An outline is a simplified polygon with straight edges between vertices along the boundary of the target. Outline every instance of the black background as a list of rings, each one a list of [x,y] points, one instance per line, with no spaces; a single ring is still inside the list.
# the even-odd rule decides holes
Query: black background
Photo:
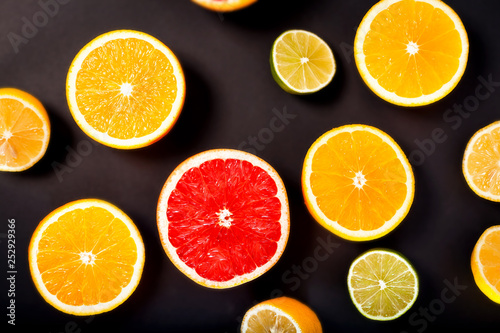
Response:
[[[480,76],[500,82],[500,1],[447,0],[460,16],[467,30],[470,42],[469,62],[461,82],[447,97],[429,106],[411,109],[394,106],[378,98],[365,85],[357,72],[351,51],[357,25],[375,1],[357,0],[341,1],[323,0],[293,1],[263,0],[240,12],[222,15],[207,11],[186,0],[68,0],[16,53],[8,38],[10,32],[21,36],[24,16],[29,22],[41,9],[39,1],[1,0],[0,5],[0,85],[20,88],[37,96],[47,108],[52,126],[52,135],[48,151],[42,160],[25,173],[0,173],[0,233],[7,234],[7,219],[16,219],[17,270],[16,289],[16,327],[6,325],[7,288],[6,281],[7,241],[0,237],[0,319],[9,332],[29,328],[42,332],[238,332],[240,318],[254,303],[270,298],[276,290],[305,302],[316,311],[326,332],[437,332],[466,329],[485,332],[500,328],[500,306],[487,299],[475,285],[470,268],[470,255],[477,239],[487,227],[498,224],[499,205],[479,198],[468,187],[461,172],[461,161],[466,144],[475,131],[499,118],[500,87],[476,106],[472,105]],[[291,232],[287,248],[277,265],[257,280],[229,290],[213,290],[197,285],[176,269],[164,253],[159,240],[155,217],[157,200],[164,182],[174,167],[191,155],[212,148],[236,148],[250,136],[255,136],[271,122],[274,107],[297,116],[256,154],[269,162],[281,175],[288,191],[291,214]],[[187,82],[186,103],[178,123],[166,137],[149,147],[131,151],[117,150],[98,144],[92,146],[92,152],[80,160],[71,160],[71,151],[91,142],[71,118],[65,96],[65,79],[70,63],[80,48],[97,35],[115,29],[137,29],[159,38],[176,53],[184,68]],[[31,235],[40,220],[54,209],[70,201],[90,197],[105,199],[119,206],[134,220],[144,239],[147,259],[141,282],[130,299],[113,311],[90,318],[65,315],[44,302],[32,283],[27,260],[27,250]],[[379,240],[361,243],[348,242],[332,235],[313,220],[303,202],[300,181],[302,163],[308,148],[316,138],[331,128],[350,123],[370,124],[384,130],[398,142],[412,161],[416,179],[416,196],[408,216],[396,230]],[[415,265],[420,277],[420,294],[415,304],[405,315],[391,322],[374,322],[361,316],[350,301],[346,285],[348,266],[359,254],[374,247],[385,247],[400,251]],[[286,94],[272,79],[268,59],[273,41],[284,31],[293,28],[307,29],[319,35],[332,47],[338,67],[334,81],[320,93],[304,97]],[[455,300],[440,309],[440,300],[446,279],[467,287]],[[318,239],[336,242],[339,247],[324,261],[312,263],[315,248],[321,243]],[[434,129],[441,129],[447,138],[426,155],[417,152],[420,142],[428,142]],[[475,109],[451,120],[445,117],[447,110],[465,102]],[[69,166],[72,171],[58,176],[53,168],[54,162]],[[435,315],[423,321],[418,309],[433,307]],[[310,272],[300,278],[292,269],[307,263]]]

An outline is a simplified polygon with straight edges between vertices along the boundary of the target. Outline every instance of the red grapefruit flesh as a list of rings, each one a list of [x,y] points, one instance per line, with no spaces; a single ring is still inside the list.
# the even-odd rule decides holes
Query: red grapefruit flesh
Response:
[[[282,180],[271,166],[254,155],[236,150],[219,149],[207,151],[191,157],[176,168],[165,184],[159,199],[157,220],[161,241],[168,256],[181,271],[197,283],[211,288],[226,288],[235,286],[256,278],[272,267],[282,254],[288,238],[289,228],[289,213],[286,193]]]

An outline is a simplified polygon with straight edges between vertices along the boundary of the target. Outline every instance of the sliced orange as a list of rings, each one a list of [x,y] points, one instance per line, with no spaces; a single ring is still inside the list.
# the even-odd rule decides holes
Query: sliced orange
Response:
[[[195,3],[205,8],[213,11],[222,12],[227,12],[239,10],[249,6],[258,0],[191,0]]]
[[[496,303],[500,303],[500,226],[494,226],[487,229],[480,237],[474,248],[471,259],[471,266],[475,282],[481,291],[489,298]]]
[[[241,327],[241,333],[263,333],[267,332],[300,333],[322,333],[322,326],[316,314],[306,305],[294,299],[287,297],[281,297],[269,300],[260,303],[248,310],[243,319]]]
[[[441,0],[382,0],[375,4],[364,17],[357,31],[354,48],[356,64],[363,79],[370,89],[386,101],[403,106],[418,106],[433,103],[450,93],[460,80],[466,68],[469,47],[467,33],[458,15]]]
[[[23,91],[12,88],[2,88],[0,91],[0,171],[22,171],[28,169],[41,159],[46,152],[50,138],[50,124],[47,112],[41,103],[33,96]]]
[[[462,167],[465,178],[470,188],[479,196],[492,201],[500,202],[500,120],[481,129],[475,133],[469,141],[465,150]]]
[[[185,84],[184,75],[180,64],[171,50],[157,39],[145,33],[128,30],[119,30],[106,33],[89,42],[77,55],[71,65],[68,73],[66,90],[69,107],[74,119],[84,132],[98,142],[115,148],[130,149],[147,146],[161,139],[174,125],[182,109],[185,96]]]
[[[402,150],[390,136],[376,128],[364,125],[346,125],[327,132],[314,142],[307,153],[304,163],[302,175],[302,187],[306,205],[315,219],[328,230],[343,238],[356,241],[363,241],[379,238],[396,228],[408,213],[414,197],[414,178],[411,166]]]
[[[42,220],[34,232],[29,247],[29,258],[30,270],[35,286],[46,301],[60,311],[76,315],[92,315],[112,310],[122,303],[133,293],[139,282],[144,264],[144,246],[138,230],[129,217],[118,208],[107,202],[95,199],[85,199],[69,203],[55,210]]]
[[[277,173],[268,163],[253,155],[242,151],[226,149],[217,149],[203,152],[187,159],[176,168],[168,178],[160,195],[157,212],[157,221],[161,242],[166,253],[175,266],[187,276],[200,285],[212,288],[227,288],[239,285],[259,277],[271,268],[281,256],[287,243],[290,225],[288,200],[283,182]]]

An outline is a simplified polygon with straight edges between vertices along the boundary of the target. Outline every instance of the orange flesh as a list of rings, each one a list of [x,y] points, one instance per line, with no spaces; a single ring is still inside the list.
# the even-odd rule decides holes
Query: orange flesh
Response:
[[[44,284],[48,291],[64,303],[72,306],[91,305],[112,301],[131,280],[137,258],[137,248],[126,225],[103,208],[93,207],[84,209],[79,209],[63,214],[58,220],[47,227],[38,245],[37,265]]]
[[[355,131],[351,133],[341,133],[333,137],[316,151],[312,163],[311,188],[320,209],[330,220],[338,222],[341,226],[354,231],[361,230],[368,231],[378,229],[394,216],[397,210],[401,208],[407,195],[407,177],[403,166],[392,147],[374,134],[364,131]]]
[[[500,195],[500,128],[496,128],[480,137],[474,144],[468,159],[466,167],[472,178],[473,183],[481,190],[496,195]]]
[[[454,23],[444,11],[427,3],[411,0],[405,0],[394,4],[377,15],[374,19],[366,36],[363,47],[367,69],[383,88],[402,97],[412,98],[431,94],[439,89],[446,83],[450,81],[459,68],[459,61],[462,51],[462,41]],[[415,43],[418,47],[418,51],[412,55],[408,52],[408,48],[412,50],[410,43]]]
[[[43,128],[43,122],[34,111],[26,107],[20,102],[14,99],[4,98],[0,100],[0,165],[4,165],[10,167],[17,167],[28,164],[32,159],[38,155],[43,148],[43,142],[45,135]],[[5,135],[7,132],[12,135],[9,139]]]
[[[479,260],[482,266],[482,271],[484,275],[490,284],[495,288],[497,292],[500,292],[500,232],[493,232],[486,236],[485,241],[481,248],[479,252]]]
[[[142,137],[152,133],[159,128],[170,112],[177,95],[177,83],[170,60],[161,52],[157,50],[148,42],[133,38],[112,40],[91,52],[84,61],[76,79],[76,98],[79,109],[88,124],[99,132],[106,133],[113,138],[128,139]]]

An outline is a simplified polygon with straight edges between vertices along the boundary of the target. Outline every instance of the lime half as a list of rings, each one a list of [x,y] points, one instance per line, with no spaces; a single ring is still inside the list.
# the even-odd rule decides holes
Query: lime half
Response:
[[[272,74],[276,82],[286,91],[293,94],[309,94],[320,90],[330,83],[335,73],[336,67],[334,57],[332,52],[328,45],[320,38],[316,35],[310,32],[302,30],[289,30],[280,35],[274,43],[272,48],[270,61]]]
[[[417,275],[414,269],[407,259],[394,251],[382,249],[375,249],[366,252],[358,257],[351,265],[348,276],[348,287],[351,298],[354,304],[361,313],[366,317],[373,320],[385,321],[394,319],[399,317],[407,311],[414,303],[417,297],[419,288]]]

